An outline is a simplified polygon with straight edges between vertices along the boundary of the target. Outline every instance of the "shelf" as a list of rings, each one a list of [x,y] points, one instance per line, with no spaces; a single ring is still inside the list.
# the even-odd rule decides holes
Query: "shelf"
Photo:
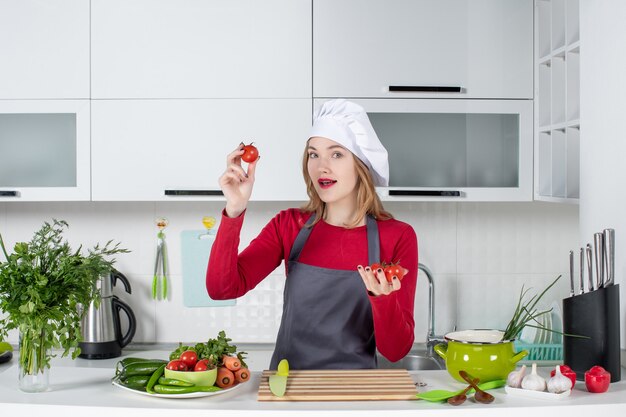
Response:
[[[580,171],[580,59],[579,0],[535,0],[536,75],[537,90],[535,98],[536,112],[535,199],[542,201],[577,204],[579,195]]]
[[[540,201],[556,203],[575,204],[579,204],[579,199],[577,198],[565,198],[555,197],[545,196],[538,194],[535,195],[535,200]]]
[[[567,45],[566,50],[567,52],[578,53],[580,52],[580,41],[576,41]]]

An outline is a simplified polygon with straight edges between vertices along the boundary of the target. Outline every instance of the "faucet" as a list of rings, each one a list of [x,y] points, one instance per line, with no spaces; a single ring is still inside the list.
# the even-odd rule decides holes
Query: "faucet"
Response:
[[[446,340],[441,336],[435,336],[435,301],[434,297],[435,295],[434,280],[431,272],[428,267],[420,263],[418,265],[418,270],[423,271],[427,278],[429,286],[428,309],[428,321],[427,344],[427,349],[428,355],[436,359],[436,360],[441,359],[434,351],[434,346],[440,343],[446,343]]]

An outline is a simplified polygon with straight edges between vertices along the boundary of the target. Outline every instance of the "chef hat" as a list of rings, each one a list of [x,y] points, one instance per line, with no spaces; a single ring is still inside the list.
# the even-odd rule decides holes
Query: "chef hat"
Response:
[[[346,148],[359,158],[369,169],[372,175],[375,186],[387,186],[389,179],[388,155],[372,126],[365,110],[360,106],[344,99],[335,99],[324,103],[315,113],[313,123],[309,137],[323,137],[334,141]]]

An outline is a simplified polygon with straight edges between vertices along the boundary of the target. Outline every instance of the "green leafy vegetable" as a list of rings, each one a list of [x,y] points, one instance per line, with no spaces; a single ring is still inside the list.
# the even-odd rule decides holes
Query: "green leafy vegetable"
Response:
[[[560,274],[552,283],[539,294],[533,295],[529,300],[525,300],[525,298],[530,289],[526,289],[522,286],[519,299],[513,316],[505,330],[502,340],[512,340],[516,338],[525,326],[533,327],[549,331],[553,331],[552,329],[548,329],[541,325],[537,319],[537,317],[550,313],[552,309],[541,311],[537,311],[536,306],[537,304],[548,290],[554,286],[561,277]],[[536,324],[529,324],[532,322]]]
[[[106,256],[129,252],[110,241],[102,247],[98,244],[85,255],[81,254],[82,245],[74,252],[67,241],[63,241],[62,232],[69,226],[65,221],[54,219],[52,224],[46,222],[30,241],[16,243],[12,254],[8,253],[0,233],[0,247],[6,261],[0,263],[0,308],[6,315],[0,322],[0,341],[12,329],[18,329],[22,335],[22,347],[19,357],[19,362],[25,373],[34,374],[43,371],[44,367],[50,367],[50,348],[62,348],[64,357],[72,350],[72,359],[76,358],[80,353],[79,343],[81,339],[80,320],[87,310],[78,306],[88,306],[93,300],[99,304],[99,293],[96,286],[99,277],[109,273],[115,260],[105,260]]]
[[[170,354],[169,359],[172,360],[179,359],[181,354],[187,350],[194,350],[198,356],[198,359],[207,359],[213,365],[218,367],[223,365],[222,360],[222,355],[232,355],[236,353],[236,355],[243,367],[247,367],[244,360],[246,352],[237,352],[236,344],[235,346],[228,343],[233,340],[227,337],[223,330],[218,333],[218,337],[215,339],[210,339],[205,343],[198,343],[193,346],[179,344],[179,347]]]

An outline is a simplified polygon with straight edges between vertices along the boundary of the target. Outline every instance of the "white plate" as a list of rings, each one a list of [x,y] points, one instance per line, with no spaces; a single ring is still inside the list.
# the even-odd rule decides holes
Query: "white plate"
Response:
[[[561,400],[565,399],[570,396],[572,390],[569,390],[559,394],[552,393],[545,391],[537,391],[518,388],[513,388],[505,385],[505,392],[510,395],[515,396],[538,399],[549,400]]]
[[[539,327],[541,327],[536,329],[535,337],[533,342],[534,344],[538,344],[542,343],[543,335],[544,331],[540,328],[545,326],[545,315],[540,315],[542,316],[537,317],[535,322],[534,319],[531,324],[532,324]]]
[[[520,336],[520,340],[525,343],[529,344],[534,343],[535,339],[538,329],[529,326],[525,326],[522,331]]]
[[[234,390],[240,387],[242,383],[237,384],[230,388],[219,390],[221,391],[209,392],[198,392],[182,394],[151,394],[147,392],[143,391],[136,390],[123,386],[118,382],[112,379],[112,384],[115,386],[133,393],[152,397],[167,398],[177,399],[194,398],[206,397],[211,396],[223,394]]]

